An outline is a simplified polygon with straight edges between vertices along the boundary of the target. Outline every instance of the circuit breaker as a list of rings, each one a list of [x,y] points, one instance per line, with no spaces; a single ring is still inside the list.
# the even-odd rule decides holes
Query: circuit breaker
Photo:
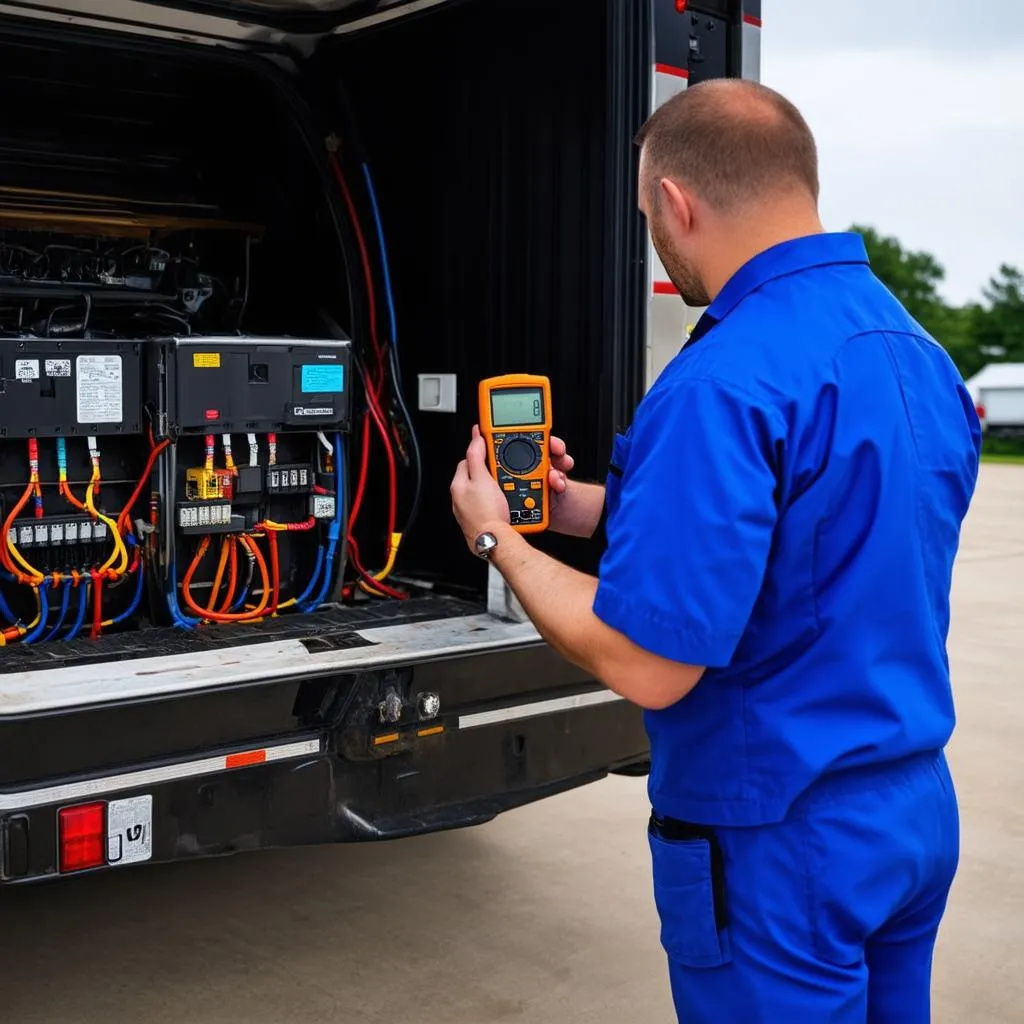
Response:
[[[349,341],[285,339],[241,339],[204,337],[170,339],[159,344],[150,372],[163,380],[163,409],[169,433],[177,435],[235,432],[329,431],[346,430],[350,422],[351,346]]]

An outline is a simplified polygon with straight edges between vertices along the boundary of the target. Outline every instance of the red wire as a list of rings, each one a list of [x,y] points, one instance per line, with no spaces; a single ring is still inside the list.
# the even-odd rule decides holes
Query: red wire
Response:
[[[366,385],[368,416],[372,418],[384,445],[388,466],[389,493],[387,542],[389,546],[396,527],[397,511],[397,470],[393,442],[380,405],[380,398],[385,376],[385,351],[380,343],[377,330],[376,300],[369,252],[352,195],[337,156],[331,152],[329,160],[345,202],[357,241],[368,297],[371,338],[377,361],[377,379],[368,371]],[[354,547],[354,529],[362,503],[367,480],[370,440],[369,423],[364,413],[361,466],[348,526],[348,543]],[[375,581],[357,564],[360,573],[377,588],[398,597],[403,595]]]
[[[350,558],[359,575],[371,586],[376,590],[398,600],[406,600],[409,595],[392,588],[386,584],[375,579],[361,564],[358,546],[353,538],[349,538],[349,549]]]
[[[268,531],[265,535],[267,539],[270,554],[270,558],[272,594],[271,601],[266,610],[270,615],[276,615],[280,599],[280,575],[278,546],[276,532]]]
[[[357,241],[364,275],[367,285],[370,326],[370,334],[379,366],[383,364],[383,352],[378,340],[376,304],[370,257],[353,197],[336,154],[330,152],[329,160],[344,199]]]
[[[102,584],[103,576],[98,572],[94,570],[89,572],[93,582],[93,618],[90,636],[92,640],[98,639],[101,633],[103,617],[102,616]]]
[[[125,533],[125,523],[129,520],[132,509],[138,500],[145,485],[151,474],[157,458],[160,454],[170,443],[169,438],[152,447],[147,463],[131,497],[123,509],[117,520],[117,526],[121,532]],[[150,438],[152,443],[152,432],[150,427]]]

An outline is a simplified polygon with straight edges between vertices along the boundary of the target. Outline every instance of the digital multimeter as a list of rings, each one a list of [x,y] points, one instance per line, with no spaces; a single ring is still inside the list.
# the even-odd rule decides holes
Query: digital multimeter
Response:
[[[481,381],[479,388],[480,429],[487,444],[491,471],[504,493],[509,505],[511,526],[521,533],[541,532],[548,527],[550,515],[549,487],[551,410],[550,383],[547,377],[517,374],[491,378]]]

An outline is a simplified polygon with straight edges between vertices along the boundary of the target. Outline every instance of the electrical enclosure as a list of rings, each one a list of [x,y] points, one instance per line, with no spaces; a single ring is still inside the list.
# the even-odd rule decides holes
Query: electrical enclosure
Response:
[[[15,438],[87,435],[136,434],[140,432],[142,408],[140,344],[132,341],[65,340],[0,338],[0,437]]]
[[[237,339],[207,337],[199,338],[175,338],[159,343],[155,351],[155,377],[151,372],[151,381],[164,380],[161,404],[171,434],[219,433],[232,431],[266,433],[293,430],[347,430],[350,419],[351,345],[347,340]]]

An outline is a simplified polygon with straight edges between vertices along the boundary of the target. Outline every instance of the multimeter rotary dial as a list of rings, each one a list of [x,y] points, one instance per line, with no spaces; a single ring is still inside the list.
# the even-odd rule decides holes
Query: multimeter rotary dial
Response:
[[[497,455],[498,462],[507,473],[514,476],[524,476],[532,472],[540,464],[542,457],[540,446],[528,436],[516,435],[505,439],[498,450]]]

